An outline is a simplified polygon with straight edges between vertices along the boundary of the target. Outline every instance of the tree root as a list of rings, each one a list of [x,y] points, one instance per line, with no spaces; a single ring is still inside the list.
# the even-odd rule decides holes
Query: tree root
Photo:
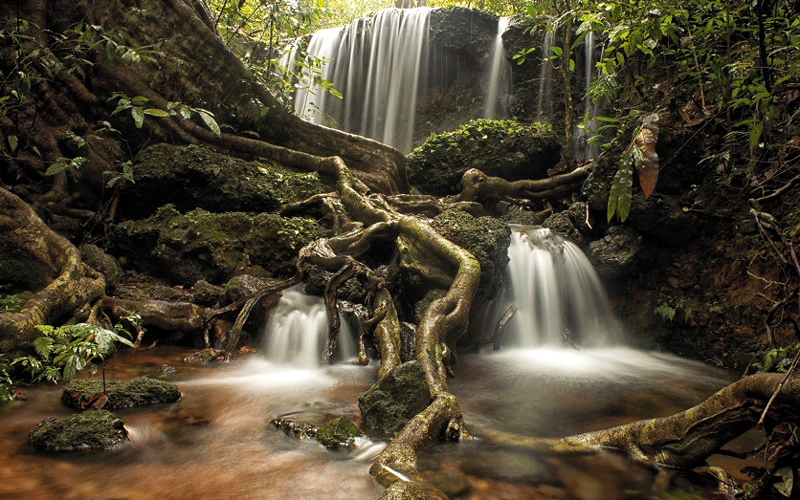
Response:
[[[800,380],[791,379],[778,391],[783,374],[765,373],[744,378],[724,388],[697,406],[668,417],[644,420],[607,429],[561,438],[537,438],[494,432],[489,433],[487,437],[493,441],[506,446],[530,448],[545,453],[591,453],[606,449],[622,452],[643,463],[674,468],[689,469],[703,465],[706,459],[717,452],[728,442],[756,426],[764,409],[773,395],[771,421],[796,421],[800,414]]]
[[[589,167],[579,167],[568,173],[554,176],[546,179],[509,181],[501,178],[489,176],[477,169],[472,168],[466,171],[462,178],[462,192],[447,199],[452,202],[470,202],[480,199],[492,198],[506,201],[510,201],[559,198],[578,190],[589,173]]]
[[[30,348],[30,342],[41,334],[34,326],[44,324],[57,324],[69,319],[78,309],[103,297],[105,288],[105,278],[83,263],[78,250],[66,239],[53,232],[33,211],[29,205],[7,190],[0,188],[0,232],[1,236],[0,255],[4,256],[0,265],[0,280],[9,281],[32,279],[22,269],[26,266],[34,265],[51,273],[52,279],[26,303],[21,312],[0,314],[0,351],[7,353],[16,353]]]

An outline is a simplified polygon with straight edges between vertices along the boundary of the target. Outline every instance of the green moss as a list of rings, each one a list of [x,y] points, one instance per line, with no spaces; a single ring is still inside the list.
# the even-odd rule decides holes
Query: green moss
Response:
[[[318,428],[315,437],[316,440],[328,447],[336,447],[346,445],[352,441],[355,437],[361,434],[358,427],[346,417],[343,416],[329,421],[322,426]]]
[[[480,119],[471,121],[454,131],[430,136],[425,143],[408,155],[408,165],[409,181],[424,192],[439,195],[456,194],[460,189],[460,179],[468,168],[477,168],[489,175],[511,180],[546,177],[546,171],[559,161],[560,146],[549,125],[540,123],[524,125],[512,120],[498,120]]]
[[[319,230],[316,222],[310,219],[282,217],[276,214],[259,214],[254,216],[243,212],[212,213],[198,208],[182,215],[173,205],[166,205],[159,208],[153,216],[143,221],[126,221],[116,227],[111,239],[116,252],[125,255],[128,261],[145,270],[165,275],[178,284],[189,286],[202,279],[212,283],[223,283],[229,280],[237,269],[255,265],[261,266],[272,276],[286,276],[294,273],[294,261],[300,248],[318,237]]]
[[[178,401],[182,395],[176,385],[147,377],[139,377],[125,381],[106,381],[106,393],[108,397],[106,408],[115,409],[161,403],[170,403]],[[102,381],[81,379],[72,381],[63,388],[61,398],[62,402],[72,408],[80,409],[96,394],[103,390]]]
[[[509,260],[507,250],[510,243],[510,228],[502,222],[490,217],[480,217],[476,218],[465,212],[454,210],[447,210],[433,219],[431,225],[444,237],[468,251],[477,259],[481,267],[481,280],[478,295],[478,299],[489,300],[495,296],[504,282],[505,271]]]
[[[90,410],[65,419],[48,418],[37,425],[29,434],[27,438],[28,443],[38,449],[52,451],[102,450],[112,448],[123,443],[127,435],[123,422],[106,410]]]

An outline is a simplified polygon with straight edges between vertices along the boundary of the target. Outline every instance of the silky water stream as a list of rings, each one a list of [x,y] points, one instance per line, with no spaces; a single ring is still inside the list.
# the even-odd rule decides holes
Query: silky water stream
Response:
[[[39,455],[24,444],[27,432],[46,416],[65,417],[74,413],[59,404],[59,386],[39,385],[29,388],[29,401],[15,401],[0,410],[0,499],[118,500],[169,499],[374,499],[383,490],[370,479],[368,469],[381,444],[365,441],[349,452],[332,452],[313,442],[293,440],[267,424],[274,417],[285,416],[318,424],[343,414],[358,422],[357,396],[375,380],[376,366],[359,367],[346,363],[353,346],[343,341],[341,363],[321,368],[314,366],[327,329],[320,300],[293,289],[286,292],[265,327],[268,358],[253,357],[222,365],[190,366],[179,361],[189,350],[173,347],[137,352],[123,351],[108,362],[108,377],[161,376],[177,384],[184,395],[179,403],[114,412],[127,424],[132,440],[116,450],[102,453]],[[510,322],[502,350],[461,357],[449,389],[457,395],[473,440],[436,446],[419,457],[422,474],[454,498],[474,500],[547,499],[609,500],[667,498],[674,487],[692,490],[688,483],[656,481],[656,472],[613,453],[568,457],[546,456],[491,443],[489,430],[545,437],[561,436],[669,414],[696,404],[732,380],[731,374],[670,355],[637,351],[624,346],[618,325],[611,315],[593,269],[577,247],[547,232],[517,228],[510,251],[510,288],[487,313],[487,326],[514,300],[521,313]],[[701,490],[691,498],[710,498]],[[563,347],[565,337],[578,346]],[[296,331],[283,340],[276,335]],[[302,345],[311,345],[304,359]],[[527,335],[532,328],[543,335]],[[531,308],[540,314],[525,315]]]

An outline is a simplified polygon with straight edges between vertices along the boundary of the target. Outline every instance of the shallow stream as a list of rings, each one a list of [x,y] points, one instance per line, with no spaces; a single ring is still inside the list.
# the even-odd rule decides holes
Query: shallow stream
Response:
[[[107,364],[108,378],[128,378],[140,375],[162,376],[178,385],[184,396],[178,403],[115,412],[128,426],[133,441],[112,452],[45,455],[35,454],[25,443],[27,432],[46,416],[65,417],[74,413],[60,404],[60,386],[40,385],[29,388],[27,401],[14,401],[0,412],[0,498],[56,500],[233,499],[375,499],[382,490],[371,479],[367,471],[380,445],[366,441],[349,453],[328,451],[316,443],[296,441],[267,424],[273,418],[286,415],[318,424],[342,413],[358,421],[357,398],[374,380],[376,369],[343,364],[321,369],[284,369],[254,356],[225,365],[191,366],[179,361],[188,351],[172,347],[140,352],[122,352]],[[463,356],[450,389],[458,396],[474,441],[435,447],[421,457],[420,468],[432,480],[451,492],[471,488],[458,499],[607,499],[659,498],[673,487],[659,486],[655,472],[612,453],[565,459],[538,456],[526,451],[495,446],[482,435],[489,429],[541,436],[558,436],[611,426],[638,419],[666,415],[697,403],[730,381],[728,373],[666,355],[644,353],[625,348],[589,350],[533,349]],[[173,374],[161,375],[164,364],[178,368]]]

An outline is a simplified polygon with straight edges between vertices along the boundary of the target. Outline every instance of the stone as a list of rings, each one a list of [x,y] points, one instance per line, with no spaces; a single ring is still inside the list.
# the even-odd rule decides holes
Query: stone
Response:
[[[418,361],[409,361],[399,366],[361,395],[358,399],[364,425],[367,430],[381,435],[390,436],[399,431],[408,420],[427,407],[430,403],[430,390],[423,370]]]
[[[147,377],[139,377],[124,381],[106,381],[106,388],[107,402],[104,407],[108,409],[119,409],[152,404],[176,402],[181,398],[181,394],[176,385],[163,381]],[[66,406],[77,409],[83,409],[92,398],[103,390],[102,380],[74,379],[62,389],[61,400]]]
[[[480,119],[471,121],[455,131],[431,136],[423,144],[408,155],[407,169],[410,183],[424,193],[440,196],[457,194],[461,189],[461,178],[467,169],[476,168],[491,176],[501,177],[507,180],[546,178],[548,169],[556,165],[560,157],[560,145],[549,126],[539,123],[524,125],[511,120],[496,120]]]
[[[330,420],[316,430],[315,439],[324,445],[330,448],[334,448],[344,446],[348,446],[356,436],[362,435],[360,429],[351,421],[347,417],[343,416],[336,419]]]
[[[65,419],[57,419],[50,417],[39,423],[27,436],[27,442],[38,450],[57,452],[89,450],[106,450],[120,445],[125,441],[127,434],[123,422],[106,410],[89,410]]]
[[[601,275],[614,279],[623,279],[635,273],[640,269],[642,262],[641,255],[643,247],[642,238],[635,229],[623,225],[609,227],[606,236],[589,244],[590,253],[598,271]]]
[[[157,144],[142,152],[133,166],[135,184],[126,183],[119,189],[120,209],[125,218],[134,219],[149,217],[167,200],[171,201],[180,212],[199,208],[212,212],[271,212],[286,203],[301,200],[318,193],[332,191],[333,185],[323,181],[317,173],[298,172],[268,160],[248,161],[219,153],[208,147],[195,145],[181,146]]]

